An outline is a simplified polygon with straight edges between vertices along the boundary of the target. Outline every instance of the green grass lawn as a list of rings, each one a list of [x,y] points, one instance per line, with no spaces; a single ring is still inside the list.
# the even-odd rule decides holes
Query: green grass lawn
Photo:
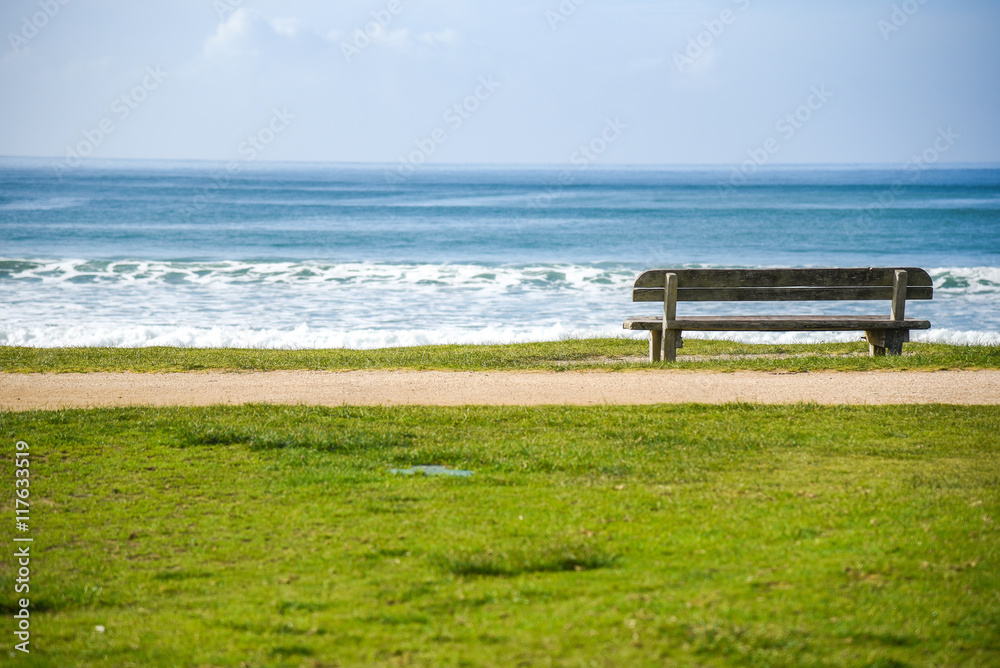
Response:
[[[0,554],[0,586],[8,665],[195,666],[513,666],[517,665],[974,666],[1000,666],[1000,407],[669,406],[569,408],[316,408],[250,405],[241,407],[81,410],[0,414],[5,514],[13,520],[13,445],[20,438],[30,443],[32,653],[11,658],[14,604],[12,542]],[[444,465],[475,471],[467,478],[393,475],[389,469],[422,464]]]
[[[34,348],[0,347],[0,372],[189,371],[212,369],[239,370],[311,369],[316,370],[388,369],[499,370],[551,370],[590,369],[627,370],[648,368],[648,341],[622,338],[581,340],[507,345],[450,345],[367,350],[300,350],[149,348]],[[662,368],[717,370],[923,370],[1000,368],[1000,346],[958,346],[914,343],[904,345],[904,357],[869,358],[866,343],[764,345],[687,339],[676,364],[656,364]]]

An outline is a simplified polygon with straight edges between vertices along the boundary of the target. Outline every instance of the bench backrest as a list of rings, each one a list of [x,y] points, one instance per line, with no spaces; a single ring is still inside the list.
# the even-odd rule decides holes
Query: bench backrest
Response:
[[[917,268],[812,268],[806,269],[660,269],[646,271],[639,276],[634,285],[633,302],[664,302],[667,273],[676,275],[676,301],[757,301],[894,300],[933,299],[932,279],[925,270]],[[902,295],[899,294],[897,272],[902,272]]]

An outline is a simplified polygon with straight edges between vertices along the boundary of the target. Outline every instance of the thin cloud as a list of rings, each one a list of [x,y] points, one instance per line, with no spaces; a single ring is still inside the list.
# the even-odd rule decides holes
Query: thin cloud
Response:
[[[434,32],[425,32],[417,36],[417,40],[421,43],[427,46],[444,45],[449,46],[453,46],[457,44],[460,38],[460,33],[450,28]]]
[[[261,14],[245,8],[240,8],[219,25],[216,32],[205,41],[203,52],[206,57],[236,57],[248,54],[256,54],[277,41],[293,40],[302,33],[301,22],[294,18],[268,18]]]

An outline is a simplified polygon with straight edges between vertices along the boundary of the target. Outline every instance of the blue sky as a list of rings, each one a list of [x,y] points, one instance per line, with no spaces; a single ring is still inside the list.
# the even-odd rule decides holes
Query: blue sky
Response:
[[[583,146],[600,148],[600,164],[732,164],[756,157],[769,163],[904,163],[950,136],[947,150],[937,152],[940,163],[1000,162],[1000,4],[994,0],[738,0],[673,1],[551,0],[360,0],[345,2],[298,0],[5,0],[0,7],[0,93],[0,155],[65,157],[78,148],[90,158],[242,159],[356,162],[396,162],[419,151],[429,163],[570,163]]]

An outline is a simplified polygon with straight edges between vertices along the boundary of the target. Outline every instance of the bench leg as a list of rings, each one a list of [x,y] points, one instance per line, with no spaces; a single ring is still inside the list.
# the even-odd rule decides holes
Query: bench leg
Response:
[[[677,348],[681,347],[682,335],[681,331],[677,330],[666,330],[662,336],[662,360],[669,362],[675,362],[677,355]]]
[[[887,355],[898,356],[902,355],[903,342],[908,339],[908,332],[900,330],[894,330],[892,331],[886,332],[885,341],[886,345],[885,347]]]
[[[657,330],[650,330],[650,362],[652,363],[659,362],[661,358],[661,346],[662,332]]]
[[[874,357],[884,356],[886,353],[884,337],[885,332],[882,330],[876,330],[874,331],[866,331],[865,336],[869,344],[869,356]]]
[[[902,355],[902,351],[903,343],[909,340],[909,330],[876,330],[866,332],[866,338],[869,342],[870,356],[874,357],[879,356],[892,355],[897,356]]]

